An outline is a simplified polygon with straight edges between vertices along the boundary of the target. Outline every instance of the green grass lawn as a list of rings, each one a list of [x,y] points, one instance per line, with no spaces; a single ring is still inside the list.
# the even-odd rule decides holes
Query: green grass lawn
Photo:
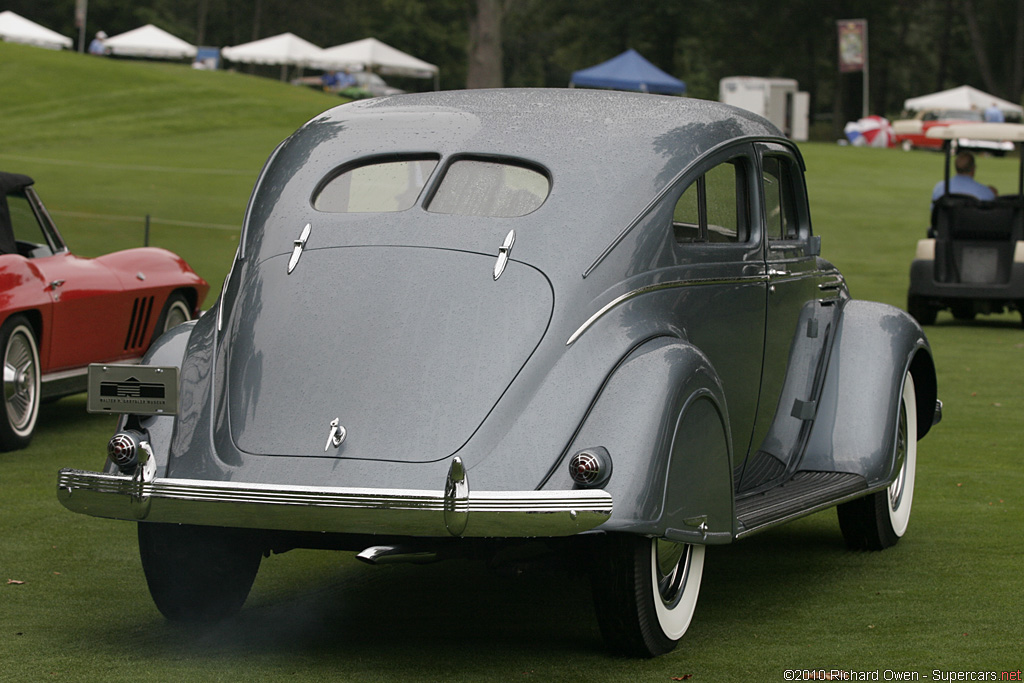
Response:
[[[297,551],[265,559],[247,605],[236,619],[210,628],[183,627],[164,622],[149,598],[136,551],[133,524],[70,514],[55,500],[56,473],[62,467],[99,468],[113,418],[86,414],[82,395],[45,405],[30,449],[0,455],[0,681],[414,680],[671,681],[783,680],[786,669],[909,670],[930,678],[933,671],[1017,671],[1024,662],[1024,427],[1024,335],[1018,314],[981,318],[965,325],[943,313],[927,333],[933,345],[946,417],[920,445],[914,511],[908,533],[895,548],[879,553],[846,551],[832,510],[708,553],[702,593],[690,631],[674,653],[649,662],[610,657],[602,649],[585,579],[566,573],[495,574],[470,561],[417,566],[366,567],[343,553]],[[152,243],[182,253],[213,286],[209,307],[230,264],[248,194],[265,158],[294,128],[339,100],[310,91],[237,74],[196,72],[181,66],[106,60],[0,43],[0,169],[30,174],[75,252],[90,256],[142,243],[142,216],[153,215]],[[941,175],[941,156],[933,153],[850,148],[804,145],[815,231],[822,236],[824,254],[843,270],[854,296],[903,306],[916,240],[924,235],[931,187]],[[977,178],[1007,191],[1016,184],[1017,160],[982,158]]]

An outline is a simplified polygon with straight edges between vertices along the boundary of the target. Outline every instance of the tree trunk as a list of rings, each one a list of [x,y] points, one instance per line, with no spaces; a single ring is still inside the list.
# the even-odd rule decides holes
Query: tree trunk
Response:
[[[1008,99],[1015,103],[1019,103],[1024,89],[1024,0],[1017,0],[1016,27],[1014,39],[1013,64],[1010,80],[1010,90]]]
[[[466,88],[499,88],[503,86],[503,77],[502,22],[504,11],[502,0],[475,0],[475,12],[471,14],[469,21],[468,66]]]
[[[978,23],[977,15],[974,8],[973,0],[962,0],[964,12],[968,29],[980,74],[988,92],[995,94],[1000,94],[1000,88],[998,88],[985,50],[986,44]]]

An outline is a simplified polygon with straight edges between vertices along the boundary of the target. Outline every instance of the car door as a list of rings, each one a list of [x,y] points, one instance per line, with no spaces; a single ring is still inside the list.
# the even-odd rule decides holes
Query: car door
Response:
[[[30,260],[42,277],[41,285],[49,295],[51,302],[50,328],[47,332],[50,340],[48,358],[40,361],[49,372],[84,366],[91,362],[111,360],[125,356],[124,341],[125,293],[116,276],[100,263],[71,254],[34,191],[29,187],[23,195],[8,197],[15,236],[21,254]]]
[[[833,272],[823,272],[819,266],[818,239],[812,236],[802,165],[794,150],[779,144],[759,144],[758,149],[760,176],[760,218],[766,238],[764,242],[764,258],[767,281],[764,357],[757,411],[751,442],[751,453],[745,464],[738,491],[750,490],[777,480],[791,469],[816,407],[816,381],[821,371],[822,353],[831,330],[835,300],[834,289],[837,279]]]
[[[676,279],[687,285],[677,290],[675,307],[679,329],[710,359],[725,391],[734,455],[734,477],[747,454],[757,407],[758,389],[762,373],[762,352],[765,318],[765,283],[761,223],[754,215],[757,175],[753,149],[750,145],[741,145],[710,156],[702,165],[703,173],[690,181],[676,201],[672,218]]]

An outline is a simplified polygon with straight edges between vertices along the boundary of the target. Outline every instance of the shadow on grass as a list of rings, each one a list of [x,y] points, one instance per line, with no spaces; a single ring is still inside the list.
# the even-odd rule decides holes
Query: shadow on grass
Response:
[[[287,567],[288,555],[270,557],[261,570],[273,575],[268,589],[257,583],[250,601],[238,616],[221,624],[197,627],[166,623],[154,610],[126,622],[102,628],[97,645],[114,653],[130,646],[160,658],[199,657],[216,663],[256,657],[267,661],[305,659],[361,663],[376,672],[395,676],[412,669],[469,673],[477,667],[547,666],[567,658],[633,662],[605,655],[592,607],[589,581],[581,571],[540,570],[514,575],[493,572],[478,562],[457,560],[425,566],[396,565],[369,568],[350,560],[351,554],[342,554],[337,565],[311,572],[299,562]],[[812,585],[815,592],[843,590],[841,564],[856,576],[858,562],[842,562],[859,555],[846,551],[833,518],[775,530],[731,546],[709,549],[702,594],[691,630],[697,641],[713,641],[754,619],[778,620],[780,610],[799,601]],[[466,659],[465,652],[480,653]]]

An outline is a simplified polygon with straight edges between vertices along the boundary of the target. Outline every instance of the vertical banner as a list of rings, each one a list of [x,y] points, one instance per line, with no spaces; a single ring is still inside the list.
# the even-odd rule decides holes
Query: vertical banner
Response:
[[[839,69],[842,73],[864,71],[867,63],[867,21],[863,19],[837,21],[838,35]]]

